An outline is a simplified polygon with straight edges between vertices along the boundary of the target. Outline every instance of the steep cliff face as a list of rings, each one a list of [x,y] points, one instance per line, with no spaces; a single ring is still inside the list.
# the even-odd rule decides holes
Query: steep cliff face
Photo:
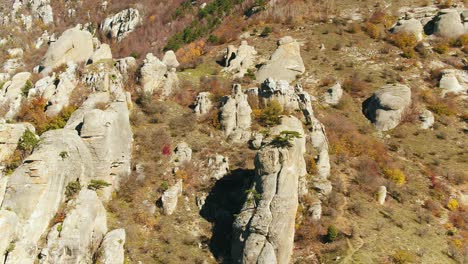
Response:
[[[298,186],[299,178],[305,175],[306,171],[304,158],[305,148],[304,132],[301,121],[294,117],[282,117],[282,124],[272,129],[272,135],[277,136],[284,131],[293,131],[298,133],[298,137],[291,140],[289,147],[276,146],[272,144],[266,146],[258,152],[255,161],[255,175],[254,182],[247,201],[234,223],[234,231],[232,251],[232,256],[236,263],[289,263],[292,254],[294,235],[295,218],[298,205]]]

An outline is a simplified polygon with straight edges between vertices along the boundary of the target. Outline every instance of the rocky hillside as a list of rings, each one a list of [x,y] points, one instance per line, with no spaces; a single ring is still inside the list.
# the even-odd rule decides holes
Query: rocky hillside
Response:
[[[93,1],[9,0],[0,2],[0,264],[55,263],[243,263],[247,264],[332,263],[468,263],[468,142],[466,138],[468,115],[468,2],[455,0],[369,1],[214,0],[210,1]]]

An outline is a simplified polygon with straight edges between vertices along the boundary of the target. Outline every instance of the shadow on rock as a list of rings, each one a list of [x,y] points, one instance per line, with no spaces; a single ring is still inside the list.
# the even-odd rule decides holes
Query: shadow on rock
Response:
[[[216,182],[208,196],[200,212],[201,216],[208,221],[213,224],[212,231],[212,237],[209,243],[210,250],[216,258],[222,263],[230,263],[230,254],[232,235],[232,227],[235,215],[239,213],[246,199],[247,195],[245,191],[250,187],[254,174],[254,170],[245,170],[239,169],[233,171]]]

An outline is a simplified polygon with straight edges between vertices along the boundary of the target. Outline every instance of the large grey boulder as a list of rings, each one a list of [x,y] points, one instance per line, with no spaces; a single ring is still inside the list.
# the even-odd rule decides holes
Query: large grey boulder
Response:
[[[76,200],[69,202],[69,206],[73,208],[67,215],[63,222],[53,226],[47,237],[47,247],[41,251],[41,258],[39,263],[49,264],[58,263],[93,263],[93,255],[98,249],[104,236],[107,232],[107,226],[106,211],[102,203],[95,192],[84,188],[79,194]]]
[[[419,119],[421,122],[421,126],[420,124],[421,129],[427,129],[431,128],[434,124],[435,120],[434,116],[432,112],[426,109],[420,112]]]
[[[194,112],[198,115],[203,115],[209,112],[210,112],[213,107],[213,105],[210,98],[211,97],[211,93],[207,92],[201,92],[197,95],[195,103]]]
[[[395,33],[410,33],[414,35],[419,42],[423,39],[423,35],[424,31],[423,26],[419,20],[412,18],[413,19],[405,20],[399,20],[396,25],[392,28],[392,32]]]
[[[217,153],[214,157],[210,157],[208,161],[207,167],[208,171],[207,175],[209,179],[219,180],[229,173],[229,160],[228,158],[218,154]]]
[[[256,75],[256,79],[261,82],[270,77],[280,80],[285,80],[289,82],[294,81],[298,75],[302,75],[305,71],[305,67],[302,58],[300,54],[300,44],[291,37],[287,35],[278,41],[278,48],[273,54],[268,62],[260,68]]]
[[[468,90],[468,74],[466,71],[462,70],[451,69],[447,69],[442,71],[442,76],[439,82],[439,88],[443,89],[443,94],[449,93],[458,94],[463,94],[467,92]]]
[[[324,102],[329,105],[338,105],[343,94],[343,90],[340,83],[336,83],[336,84],[329,88],[327,90],[324,94],[323,97]]]
[[[20,139],[25,131],[29,130],[34,133],[35,129],[33,125],[29,123],[19,123],[7,124],[4,120],[0,120],[0,164],[8,159],[12,155],[13,155],[16,149],[17,149],[18,143]]]
[[[248,96],[242,90],[241,86],[237,84],[233,85],[232,94],[223,98],[224,102],[221,108],[220,122],[225,135],[235,142],[244,141],[248,141],[250,137],[251,116],[252,110],[248,102]]]
[[[163,210],[164,215],[169,215],[173,214],[177,207],[178,199],[182,194],[183,188],[182,181],[180,178],[175,185],[171,187],[163,193],[161,199]]]
[[[22,72],[17,74],[9,81],[8,81],[3,85],[3,89],[0,90],[0,107],[1,107],[7,110],[5,115],[5,119],[10,120],[14,118],[20,109],[21,105],[22,98],[24,97],[23,90],[31,76],[30,72]]]
[[[447,38],[457,38],[464,34],[468,34],[468,27],[464,27],[464,21],[462,21],[460,11],[455,9],[446,9],[441,11],[441,13],[435,18],[434,27],[434,33],[442,37]]]
[[[141,77],[140,82],[143,87],[144,92],[153,94],[152,93],[159,90],[164,98],[165,97],[171,94],[178,86],[178,80],[177,75],[174,67],[170,68],[155,56],[151,53],[148,53],[145,60],[143,65],[140,70]],[[172,65],[176,65],[173,61],[167,60]]]
[[[305,152],[305,139],[301,121],[294,117],[282,117],[282,124],[272,129],[272,135],[275,136],[286,130],[298,132],[302,137],[293,139],[289,148],[270,145],[265,147],[257,153],[255,160],[255,172],[254,183],[245,203],[233,225],[233,241],[231,253],[234,263],[290,263],[293,250],[296,211],[298,206],[298,186],[299,178],[306,175],[305,161],[303,156]]]
[[[253,69],[255,67],[255,63],[257,52],[253,46],[248,45],[247,41],[243,40],[240,45],[237,49],[231,45],[227,48],[226,53],[224,57],[225,62],[225,66],[224,71],[234,74],[232,78],[242,78],[246,74],[249,69]]]
[[[124,258],[124,246],[126,238],[126,234],[124,229],[117,229],[107,233],[102,242],[98,256],[98,260],[97,263],[108,264],[123,264],[125,259]]]
[[[180,165],[191,161],[192,157],[192,150],[186,142],[180,142],[176,147],[174,151],[174,153],[172,157],[172,161],[177,165]]]
[[[70,61],[77,63],[84,62],[93,55],[94,50],[93,43],[93,37],[91,33],[85,30],[82,30],[80,26],[69,29],[63,32],[59,39],[51,44],[43,59],[43,65],[46,69],[45,72],[48,73],[52,69],[66,63]]]
[[[363,113],[373,124],[379,131],[386,131],[395,128],[400,122],[404,113],[411,104],[411,89],[405,85],[399,84],[389,84],[391,85],[386,85],[377,90],[374,94],[363,103]]]
[[[120,41],[124,38],[130,33],[135,30],[137,26],[141,23],[142,19],[141,20],[140,14],[138,10],[133,8],[129,8],[122,11],[112,16],[106,18],[101,24],[100,29],[108,38],[112,38],[116,39]]]
[[[41,137],[40,143],[31,156],[27,157],[24,162],[9,178],[4,199],[0,209],[3,210],[7,208],[16,214],[20,220],[22,231],[19,235],[14,249],[8,256],[7,263],[32,263],[37,257],[36,248],[39,240],[47,229],[50,221],[55,215],[60,205],[64,201],[66,185],[70,182],[79,179],[85,180],[94,176],[94,172],[91,153],[78,135],[77,131],[65,129],[47,131]]]

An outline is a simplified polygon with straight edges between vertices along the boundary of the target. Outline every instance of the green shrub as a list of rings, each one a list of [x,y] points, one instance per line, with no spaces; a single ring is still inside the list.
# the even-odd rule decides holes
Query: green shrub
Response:
[[[338,228],[334,225],[330,225],[327,230],[327,233],[326,238],[328,242],[333,242],[337,240],[339,233],[339,232]]]
[[[63,160],[69,156],[67,151],[61,151],[59,155],[62,159]]]
[[[31,153],[33,150],[37,145],[39,141],[39,140],[36,136],[31,130],[27,129],[23,134],[19,140],[17,148],[22,151],[26,152]]]
[[[215,35],[210,35],[207,40],[209,40],[207,41],[214,44],[219,42],[219,38]]]
[[[88,189],[96,191],[102,189],[102,188],[110,186],[111,184],[105,181],[101,180],[91,180],[87,187]]]
[[[259,35],[262,37],[267,37],[271,34],[269,33],[272,33],[272,29],[270,27],[266,26],[263,30],[261,34]]]
[[[449,50],[449,46],[445,43],[441,43],[437,45],[432,49],[436,52],[440,54],[444,54],[448,52]]]
[[[398,250],[392,255],[392,259],[394,263],[399,264],[411,263],[415,263],[415,258],[414,254],[409,251],[405,250]]]
[[[65,194],[67,198],[70,198],[76,194],[81,190],[81,186],[78,180],[76,181],[69,182],[67,186],[66,187]]]
[[[293,139],[298,138],[302,138],[301,134],[299,132],[295,131],[282,131],[279,135],[274,138],[270,144],[276,147],[285,148],[289,148],[293,146],[291,142]]]
[[[22,89],[22,95],[25,97],[27,97],[30,89],[32,89],[34,85],[33,84],[30,80],[27,80],[25,84]]]
[[[283,112],[283,108],[279,102],[275,100],[273,100],[263,109],[262,110],[260,114],[260,123],[265,126],[272,126],[280,124],[281,120],[280,121],[280,116]]]

